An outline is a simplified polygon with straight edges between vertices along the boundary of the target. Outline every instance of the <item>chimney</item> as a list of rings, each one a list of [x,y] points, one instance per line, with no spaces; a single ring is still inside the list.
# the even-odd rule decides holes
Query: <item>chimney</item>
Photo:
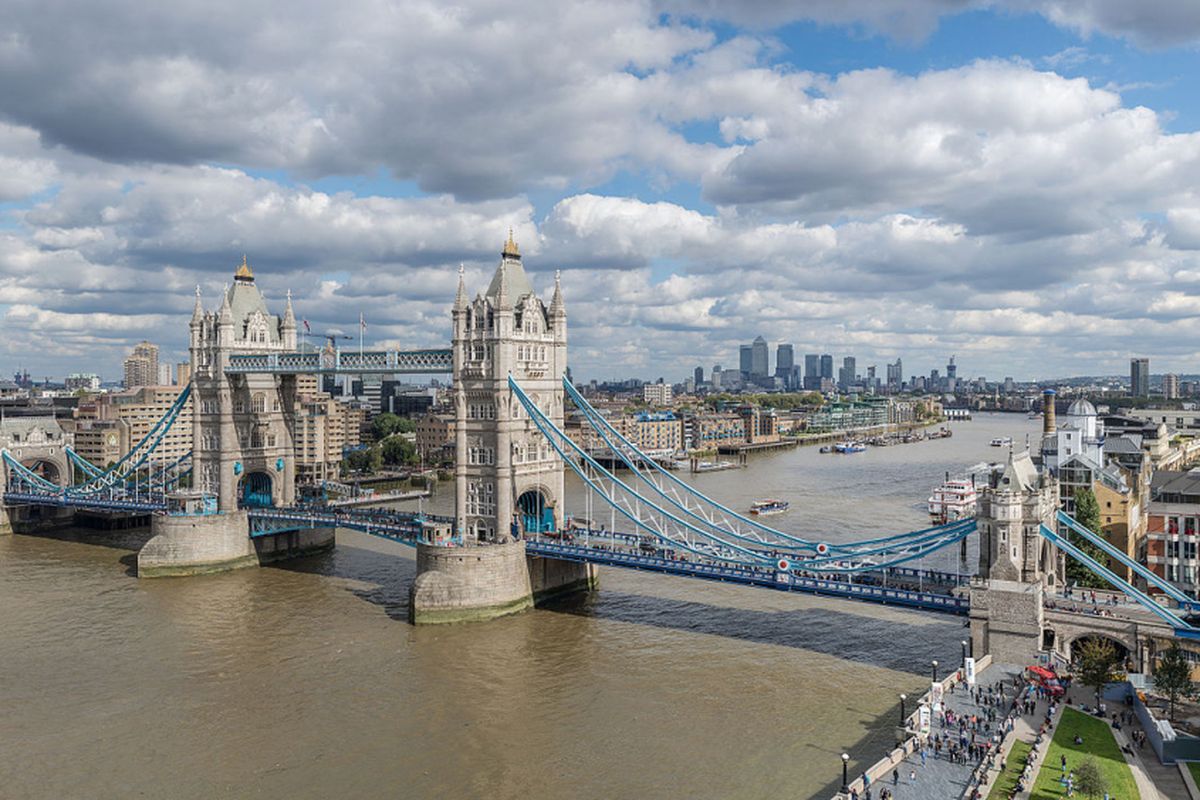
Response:
[[[1056,430],[1055,404],[1056,394],[1055,390],[1051,389],[1046,389],[1043,394],[1043,434],[1053,434]]]

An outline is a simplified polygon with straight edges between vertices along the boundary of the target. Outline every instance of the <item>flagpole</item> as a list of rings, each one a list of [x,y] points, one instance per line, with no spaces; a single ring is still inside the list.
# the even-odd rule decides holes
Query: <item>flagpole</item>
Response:
[[[359,351],[360,359],[360,364],[362,363],[363,353],[363,345],[365,326],[365,319],[363,313],[360,311],[360,353]]]

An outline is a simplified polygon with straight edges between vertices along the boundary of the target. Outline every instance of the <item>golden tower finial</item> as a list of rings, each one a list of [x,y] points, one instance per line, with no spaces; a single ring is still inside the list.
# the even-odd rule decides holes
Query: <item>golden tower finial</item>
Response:
[[[235,272],[235,279],[254,281],[254,276],[252,271],[248,264],[246,255],[244,253],[242,262]]]
[[[503,256],[514,257],[520,258],[519,248],[513,237],[513,230],[510,226],[508,238],[504,246],[502,253]]]

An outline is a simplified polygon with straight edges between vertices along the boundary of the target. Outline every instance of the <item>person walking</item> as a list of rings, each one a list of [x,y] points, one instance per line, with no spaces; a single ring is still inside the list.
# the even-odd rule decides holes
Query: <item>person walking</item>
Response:
[[[893,786],[897,786],[899,779],[899,774],[898,769],[894,768],[892,773],[893,781]]]

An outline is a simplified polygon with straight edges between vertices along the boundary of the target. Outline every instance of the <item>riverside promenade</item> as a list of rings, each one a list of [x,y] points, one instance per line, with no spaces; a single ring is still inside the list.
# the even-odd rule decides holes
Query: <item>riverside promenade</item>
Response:
[[[968,759],[963,763],[951,759],[945,749],[936,757],[932,747],[926,746],[926,757],[922,759],[916,731],[918,716],[915,712],[908,720],[909,735],[891,754],[873,765],[849,783],[850,792],[834,795],[839,800],[856,797],[866,799],[868,789],[873,800],[878,800],[883,790],[887,789],[895,800],[957,800],[969,794],[980,759]],[[1013,678],[1020,674],[1022,668],[1014,665],[995,665],[986,656],[977,674],[976,688],[985,689],[994,684],[1003,683],[1006,700],[998,706],[989,707],[997,713],[997,721],[990,727],[993,734],[998,726],[1003,726],[1014,695]],[[943,703],[956,717],[986,716],[989,706],[975,702],[974,696],[959,679],[957,672],[941,682],[944,688]],[[930,735],[951,734],[957,739],[958,725],[942,727],[941,715],[933,715]],[[976,735],[976,741],[986,741],[989,737],[981,733]],[[919,702],[928,703],[928,693]],[[898,780],[893,780],[893,771],[898,772]],[[863,779],[869,776],[869,786]]]

